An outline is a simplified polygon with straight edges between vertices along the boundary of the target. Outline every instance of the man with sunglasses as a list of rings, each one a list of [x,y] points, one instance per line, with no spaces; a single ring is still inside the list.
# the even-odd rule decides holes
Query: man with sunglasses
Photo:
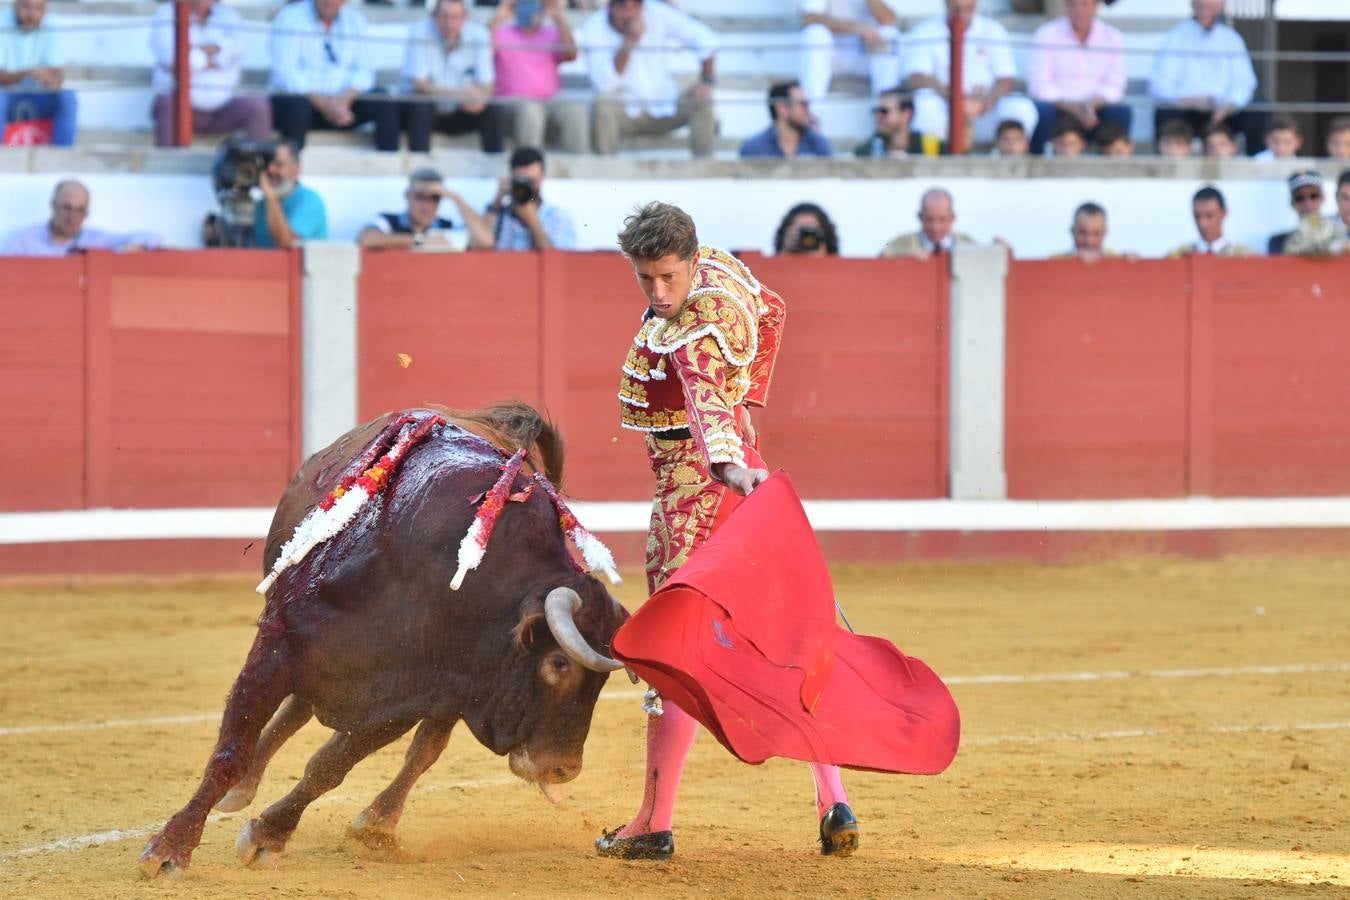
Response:
[[[711,92],[715,79],[715,34],[707,25],[659,0],[610,0],[605,8],[595,11],[579,29],[578,44],[585,49],[588,74],[596,95],[593,116],[593,149],[602,156],[616,153],[623,138],[633,136],[661,136],[688,124],[690,130],[690,148],[694,157],[707,157],[713,153],[716,127]],[[694,51],[701,63],[698,82],[682,91],[671,70],[672,50],[680,47]]]
[[[460,250],[490,246],[490,233],[485,222],[464,200],[459,194],[446,186],[440,173],[432,168],[420,168],[411,173],[406,193],[407,209],[400,213],[380,213],[362,229],[357,238],[358,244],[365,249]],[[461,228],[453,220],[438,216],[441,199],[447,199],[456,206],[465,224]]]
[[[373,96],[374,74],[368,63],[371,49],[366,40],[368,28],[364,14],[346,5],[346,0],[303,0],[283,7],[273,20],[271,40],[271,97],[274,125],[282,137],[303,149],[309,129],[351,130],[367,122],[374,122],[376,150],[396,153],[400,143],[400,112],[393,98]]]
[[[1344,173],[1339,180],[1337,193],[1338,215],[1325,218],[1321,213],[1323,197],[1319,175],[1315,201],[1307,187],[1293,190],[1295,208],[1300,213],[1299,227],[1288,236],[1283,249],[1285,255],[1322,256],[1343,254],[1347,249],[1347,228],[1343,217],[1350,209],[1350,179]],[[1297,173],[1290,182],[1300,177],[1316,173]],[[1300,207],[1300,193],[1304,198]]]
[[[932,135],[924,135],[910,129],[914,110],[912,101],[906,93],[897,87],[881,92],[872,111],[875,133],[855,149],[855,156],[861,158],[903,158],[911,155],[922,156],[936,156],[946,152],[945,144]]]
[[[770,88],[768,100],[772,123],[766,130],[747,139],[740,148],[741,158],[792,158],[803,156],[831,157],[833,152],[828,139],[812,128],[810,105],[798,81],[776,83]]]
[[[1310,170],[1293,173],[1288,180],[1291,196],[1291,205],[1299,218],[1299,227],[1292,231],[1276,234],[1268,240],[1268,255],[1282,255],[1296,252],[1288,246],[1291,239],[1303,229],[1305,222],[1312,221],[1301,243],[1307,243],[1322,231],[1322,219],[1320,211],[1324,201],[1323,179],[1318,172]]]

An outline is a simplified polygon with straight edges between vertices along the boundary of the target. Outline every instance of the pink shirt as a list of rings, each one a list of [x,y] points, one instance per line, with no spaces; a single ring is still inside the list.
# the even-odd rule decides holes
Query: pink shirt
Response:
[[[496,72],[495,92],[497,97],[518,97],[536,99],[548,99],[556,96],[560,89],[558,66],[566,58],[560,47],[561,39],[558,29],[551,25],[543,26],[533,33],[527,32],[510,23],[499,26],[494,33],[494,61]]]
[[[1111,104],[1123,99],[1126,83],[1126,73],[1122,35],[1117,29],[1094,18],[1086,43],[1080,42],[1065,16],[1039,26],[1035,34],[1027,91],[1034,100],[1053,102],[1063,101],[1080,102],[1099,97]]]

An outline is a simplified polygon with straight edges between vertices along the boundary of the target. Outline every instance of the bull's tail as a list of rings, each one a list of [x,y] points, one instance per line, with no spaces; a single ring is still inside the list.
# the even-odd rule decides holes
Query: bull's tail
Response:
[[[510,453],[524,448],[527,462],[535,471],[543,472],[550,481],[561,489],[565,454],[564,441],[558,429],[536,409],[521,401],[510,401],[474,410],[451,410],[448,414],[455,419],[478,423],[492,432],[497,444]]]

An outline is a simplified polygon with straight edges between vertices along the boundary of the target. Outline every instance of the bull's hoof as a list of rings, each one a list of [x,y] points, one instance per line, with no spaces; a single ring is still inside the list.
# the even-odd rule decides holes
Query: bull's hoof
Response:
[[[254,799],[257,789],[256,785],[247,786],[240,784],[229,790],[226,794],[215,806],[216,811],[228,813],[235,812],[245,809]]]
[[[859,829],[857,821],[849,806],[843,803],[836,803],[830,807],[820,821],[820,837],[821,851],[822,855],[850,856],[857,850],[860,842]]]
[[[348,827],[347,832],[349,836],[371,849],[387,851],[396,851],[401,849],[395,830],[395,824],[380,821],[377,817],[371,815],[369,808],[358,815]]]
[[[264,841],[254,836],[259,827],[257,819],[251,819],[242,827],[235,844],[236,854],[246,866],[258,869],[275,869],[279,864],[284,848],[284,842]]]
[[[176,879],[183,879],[190,862],[190,852],[185,853],[172,848],[161,833],[149,841],[138,860],[138,870],[143,878],[153,879],[162,875]]]

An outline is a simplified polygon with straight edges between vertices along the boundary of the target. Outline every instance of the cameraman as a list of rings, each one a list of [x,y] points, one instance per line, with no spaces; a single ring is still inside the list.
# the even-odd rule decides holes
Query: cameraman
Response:
[[[800,203],[789,210],[778,225],[774,240],[774,255],[790,254],[823,256],[839,254],[839,239],[834,223],[820,206],[810,203]]]
[[[544,157],[537,148],[521,147],[514,152],[510,160],[510,177],[501,179],[497,195],[487,209],[487,226],[493,238],[491,246],[499,250],[540,250],[549,248],[571,250],[576,248],[576,229],[571,216],[561,208],[546,203],[542,200],[541,187],[544,177]]]
[[[260,248],[289,247],[308,239],[327,239],[326,211],[322,200],[317,193],[299,183],[300,167],[299,151],[294,143],[287,140],[278,143],[276,151],[259,183],[264,202],[254,207],[254,245]]]

